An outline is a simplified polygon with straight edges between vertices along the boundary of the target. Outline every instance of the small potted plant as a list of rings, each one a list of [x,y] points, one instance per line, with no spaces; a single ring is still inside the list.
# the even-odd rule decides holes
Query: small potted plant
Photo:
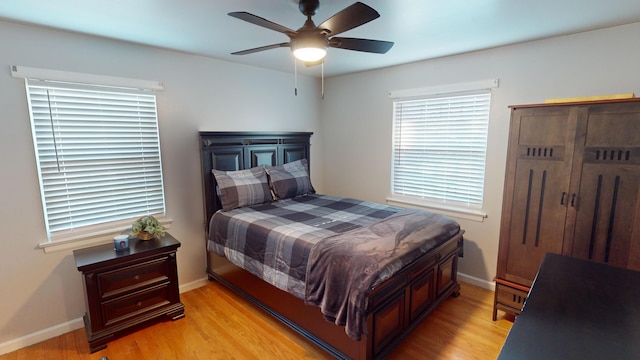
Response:
[[[132,225],[132,231],[135,235],[137,237],[142,240],[149,240],[157,237],[161,237],[165,235],[165,228],[157,219],[150,215],[139,218]]]

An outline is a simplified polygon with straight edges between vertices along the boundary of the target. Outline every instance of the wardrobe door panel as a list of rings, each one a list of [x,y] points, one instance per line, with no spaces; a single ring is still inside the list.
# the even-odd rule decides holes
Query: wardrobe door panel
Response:
[[[509,154],[508,158],[502,221],[499,260],[497,277],[529,287],[546,252],[562,253],[562,249],[567,207],[570,200],[568,195],[577,113],[568,108],[555,107],[540,109],[515,109],[512,115]]]
[[[627,267],[632,243],[637,236],[634,232],[634,225],[638,218],[638,207],[640,191],[640,169],[636,167],[599,165],[595,164],[584,164],[581,181],[579,203],[577,207],[572,256],[621,267]]]
[[[579,176],[578,202],[575,209],[575,224],[570,256],[581,258],[625,268],[637,268],[637,244],[640,240],[636,223],[640,221],[640,103],[622,103],[605,106],[599,105],[590,107],[583,114],[580,121],[584,124],[584,144],[579,144],[576,153],[581,155],[581,172],[573,176]]]
[[[603,147],[603,150],[621,148],[636,148],[640,146],[640,104],[635,103],[631,104],[615,104],[607,107],[599,106],[590,107],[588,111],[587,129],[585,143],[585,148],[592,148]],[[617,152],[613,153],[609,152],[608,155],[617,158]],[[632,160],[637,165],[637,161]]]
[[[513,195],[512,214],[512,221],[509,236],[510,240],[507,261],[507,272],[504,279],[529,286],[534,278],[540,263],[547,252],[560,253],[562,249],[562,244],[566,212],[568,177],[562,162],[552,161],[519,161],[515,178],[517,184]]]

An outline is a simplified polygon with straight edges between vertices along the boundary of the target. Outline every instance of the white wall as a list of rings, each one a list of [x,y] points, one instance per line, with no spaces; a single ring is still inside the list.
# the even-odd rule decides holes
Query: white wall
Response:
[[[465,231],[465,253],[460,262],[460,273],[480,279],[486,286],[495,275],[510,112],[507,105],[535,103],[542,103],[545,99],[634,92],[640,95],[640,47],[635,45],[640,37],[640,23],[625,26],[509,46],[379,70],[332,78],[327,81],[321,116],[322,130],[324,141],[324,188],[326,193],[384,202],[390,188],[391,135],[392,127],[392,102],[387,95],[389,91],[499,78],[501,86],[493,91],[488,143],[485,189],[485,210],[489,216],[482,223],[465,220],[459,220]]]
[[[0,21],[0,161],[0,228],[2,232],[0,239],[0,353],[22,346],[56,331],[82,326],[79,320],[85,311],[80,273],[76,269],[71,250],[44,255],[36,246],[46,240],[29,119],[24,81],[10,77],[10,65],[17,65],[161,81],[166,87],[157,97],[167,212],[174,222],[170,232],[183,243],[178,252],[178,270],[180,283],[183,287],[206,278],[204,226],[199,153],[197,130],[219,131],[242,130],[293,131],[313,131],[312,144],[312,180],[317,189],[322,190],[320,171],[313,169],[323,161],[318,122],[320,97],[318,80],[305,77],[298,78],[298,97],[293,96],[293,75],[137,45]]]

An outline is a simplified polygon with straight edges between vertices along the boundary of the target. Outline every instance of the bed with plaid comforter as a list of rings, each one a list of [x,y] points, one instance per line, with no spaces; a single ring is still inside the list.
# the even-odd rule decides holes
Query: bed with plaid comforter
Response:
[[[311,194],[285,200],[226,211],[218,211],[211,217],[209,230],[208,250],[224,256],[233,263],[257,276],[267,282],[305,301],[306,278],[307,266],[310,252],[313,246],[322,240],[369,226],[403,211],[401,208],[353,199],[316,194]],[[391,263],[385,268],[400,269],[407,264]],[[440,242],[431,242],[430,246],[435,247],[447,240],[448,237],[442,237]],[[448,228],[441,231],[452,231]]]

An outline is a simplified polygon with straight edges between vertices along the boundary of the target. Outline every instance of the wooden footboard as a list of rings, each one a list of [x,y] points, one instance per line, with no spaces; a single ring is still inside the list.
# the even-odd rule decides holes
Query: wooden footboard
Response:
[[[357,341],[347,336],[343,328],[325,320],[318,307],[305,305],[303,301],[267,283],[212,252],[208,252],[208,272],[210,279],[219,281],[299,333],[337,358],[346,359],[372,359],[383,358],[394,348],[423,320],[443,301],[451,295],[458,296],[460,287],[457,281],[458,256],[462,255],[463,239],[461,232],[440,246],[414,262],[372,290],[369,295],[366,325],[368,335]]]

